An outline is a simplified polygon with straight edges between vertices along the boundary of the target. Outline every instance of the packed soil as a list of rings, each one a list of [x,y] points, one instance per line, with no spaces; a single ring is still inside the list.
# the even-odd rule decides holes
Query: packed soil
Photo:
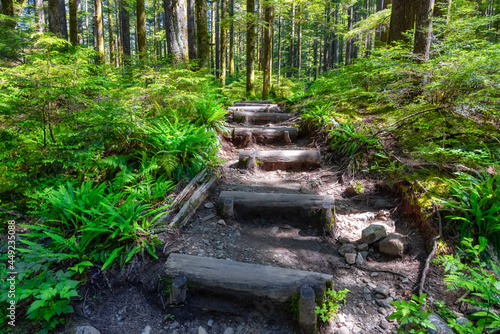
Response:
[[[391,301],[408,297],[418,289],[420,273],[426,257],[426,244],[415,229],[415,224],[398,210],[399,200],[378,186],[377,180],[359,179],[347,180],[341,177],[337,166],[324,161],[320,169],[302,171],[284,170],[250,172],[238,166],[238,156],[240,149],[233,146],[230,141],[224,140],[220,154],[224,160],[218,185],[187,225],[180,229],[162,233],[158,236],[163,243],[158,248],[159,259],[155,260],[146,255],[137,257],[125,269],[102,272],[96,269],[90,274],[88,282],[81,290],[81,300],[74,305],[76,315],[59,333],[73,333],[76,326],[91,325],[104,334],[133,333],[170,333],[175,334],[206,333],[301,333],[293,318],[292,305],[277,305],[265,299],[237,299],[189,289],[186,304],[170,308],[165,302],[169,282],[164,279],[163,265],[171,252],[185,254],[325,273],[334,275],[334,290],[348,289],[347,299],[334,320],[320,326],[320,333],[336,333],[342,326],[350,333],[395,333],[396,323],[385,319],[394,310]],[[216,213],[216,204],[220,191],[237,190],[251,192],[261,192],[333,195],[335,199],[335,214],[338,231],[337,237],[326,235],[313,226],[299,219],[289,220],[278,212],[271,216],[257,217],[248,216],[225,220]],[[363,229],[376,222],[386,224],[405,237],[407,246],[404,253],[397,257],[389,257],[380,253],[377,243],[370,244],[361,264],[348,265],[345,258],[338,253],[342,241],[359,245]],[[317,149],[309,138],[302,138],[294,145],[258,145],[253,143],[243,150],[298,149]],[[431,298],[442,299],[443,288],[441,271],[432,268],[429,277]],[[376,293],[385,290],[385,294]]]

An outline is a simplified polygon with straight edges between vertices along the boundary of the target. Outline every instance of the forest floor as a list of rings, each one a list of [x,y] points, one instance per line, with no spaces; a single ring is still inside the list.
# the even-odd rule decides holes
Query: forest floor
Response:
[[[163,242],[159,260],[153,260],[146,257],[137,259],[121,271],[93,272],[87,284],[82,290],[82,299],[75,307],[75,319],[60,333],[74,333],[74,326],[88,324],[98,329],[102,334],[135,333],[163,333],[180,334],[203,333],[246,334],[275,333],[300,333],[293,320],[290,305],[277,305],[261,300],[228,300],[189,291],[186,305],[168,308],[162,292],[165,286],[160,278],[163,266],[169,254],[179,253],[333,274],[335,290],[348,289],[347,299],[336,318],[329,324],[321,327],[321,333],[395,333],[396,323],[385,319],[394,310],[391,301],[408,297],[418,289],[420,275],[426,256],[426,245],[412,221],[398,210],[399,200],[379,186],[377,180],[361,179],[345,180],[338,177],[338,167],[325,161],[320,169],[305,171],[261,171],[249,172],[238,167],[238,150],[228,141],[224,141],[221,155],[224,160],[219,184],[192,219],[190,224],[178,230],[158,235]],[[215,205],[220,192],[226,190],[238,190],[252,192],[302,193],[334,196],[339,239],[334,239],[319,232],[315,227],[284,219],[278,215],[268,218],[252,218],[224,219],[217,215]],[[350,266],[339,252],[341,245],[339,238],[348,238],[351,243],[358,244],[364,228],[377,221],[395,227],[395,232],[405,236],[408,246],[402,256],[397,258],[386,257],[379,252],[377,243],[371,244],[362,264]],[[440,270],[431,266],[427,287],[430,299],[443,300],[445,287]],[[253,144],[244,150],[295,149],[319,149],[309,138],[301,138],[296,144],[283,146]],[[355,183],[362,186],[363,192],[351,197],[348,187]]]

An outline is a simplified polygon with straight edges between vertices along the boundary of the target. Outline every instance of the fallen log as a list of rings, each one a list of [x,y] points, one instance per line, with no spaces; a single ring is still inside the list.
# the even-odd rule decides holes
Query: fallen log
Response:
[[[238,123],[264,124],[271,123],[278,123],[286,120],[292,117],[288,114],[284,113],[274,113],[258,112],[238,111],[234,111],[233,116],[234,121]]]
[[[321,162],[320,160],[321,156],[320,151],[314,150],[273,150],[271,151],[258,151],[254,152],[244,151],[240,152],[239,157],[239,163],[241,168],[245,168],[247,165],[252,153],[255,153],[256,164],[258,168],[265,171],[294,169],[299,170],[307,170],[321,167]]]
[[[280,108],[277,106],[231,106],[226,108],[228,109],[226,110],[233,111],[239,111],[258,112],[263,112],[267,113],[272,112],[280,112]]]
[[[273,102],[269,100],[249,100],[247,101],[235,101],[234,104],[243,103],[250,103],[267,104],[272,104]]]
[[[250,106],[267,107],[277,107],[280,105],[276,104],[266,104],[250,102],[235,102],[233,106],[237,107],[242,106]]]
[[[300,291],[302,286],[307,285],[314,290],[316,296],[323,296],[326,288],[332,286],[333,277],[328,274],[254,264],[174,253],[170,255],[165,265],[165,275],[169,278],[186,277],[188,282],[192,283],[193,290],[203,290],[213,293],[228,295],[238,298],[268,298],[276,302],[290,302],[293,295]]]
[[[298,129],[293,127],[268,128],[264,127],[242,127],[238,128],[234,128],[232,136],[234,146],[235,145],[239,145],[243,143],[243,147],[246,147],[249,143],[245,144],[246,138],[250,132],[252,139],[255,143],[264,144],[280,142],[291,143],[293,141],[297,140],[298,136]],[[287,138],[291,141],[288,142]]]

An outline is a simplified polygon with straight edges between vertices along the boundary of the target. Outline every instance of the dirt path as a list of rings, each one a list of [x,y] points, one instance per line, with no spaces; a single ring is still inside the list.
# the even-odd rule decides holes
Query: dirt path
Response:
[[[159,237],[165,243],[160,261],[138,260],[121,273],[109,274],[95,273],[82,301],[75,310],[81,324],[89,324],[100,330],[102,334],[127,333],[165,333],[180,334],[203,333],[300,333],[293,319],[289,305],[279,306],[264,300],[230,300],[188,291],[188,298],[185,306],[167,307],[161,295],[164,284],[158,281],[164,262],[171,252],[319,272],[333,275],[335,290],[349,289],[346,303],[334,321],[321,327],[321,333],[395,333],[395,324],[384,319],[393,311],[390,301],[409,295],[417,283],[420,264],[425,257],[422,239],[409,229],[405,220],[394,213],[397,205],[393,198],[379,190],[370,180],[355,180],[363,193],[351,194],[348,184],[339,184],[336,167],[323,162],[321,168],[312,170],[279,170],[250,172],[237,166],[239,151],[318,149],[310,146],[308,138],[300,138],[296,143],[289,145],[284,144],[260,145],[252,143],[246,148],[236,148],[230,142],[224,143],[222,156],[225,160],[222,177],[217,188],[195,215],[189,225],[174,233],[164,233]],[[216,204],[220,191],[233,191],[333,195],[335,199],[335,213],[338,230],[338,239],[325,235],[314,226],[282,217],[277,209],[276,214],[259,217],[239,217],[235,219],[224,219],[216,214]],[[359,247],[362,231],[372,223],[386,224],[405,237],[409,246],[401,257],[393,258],[381,254],[377,243]],[[339,251],[342,244],[338,241],[354,243],[363,258],[362,264],[349,265]],[[72,326],[63,333],[72,333]]]

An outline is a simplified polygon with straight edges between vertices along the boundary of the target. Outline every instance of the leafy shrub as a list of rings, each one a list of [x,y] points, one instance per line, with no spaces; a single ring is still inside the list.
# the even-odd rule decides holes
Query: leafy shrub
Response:
[[[429,319],[429,315],[431,314],[431,310],[426,308],[425,306],[427,294],[423,294],[419,296],[413,295],[410,301],[401,300],[399,301],[393,301],[391,304],[396,307],[396,311],[387,318],[389,320],[396,319],[400,326],[397,333],[412,333],[419,334],[428,332],[428,328],[436,329]],[[409,326],[409,332],[407,330]]]
[[[336,291],[328,288],[326,292],[325,299],[322,305],[315,307],[315,314],[319,315],[322,321],[325,322],[335,317],[340,307],[340,303],[343,302],[345,303],[345,299],[349,290],[345,289],[340,291]]]

